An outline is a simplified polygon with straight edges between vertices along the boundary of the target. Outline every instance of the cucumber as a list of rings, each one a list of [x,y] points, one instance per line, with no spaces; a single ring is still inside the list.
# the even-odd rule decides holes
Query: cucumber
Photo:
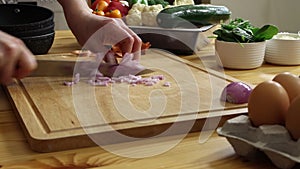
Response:
[[[225,21],[229,19],[231,14],[231,12],[228,8],[224,6],[212,5],[203,4],[200,4],[196,5],[182,5],[173,7],[165,8],[162,11],[161,10],[157,16],[157,23],[160,27],[169,28],[182,27],[186,28],[194,26],[195,27],[220,23],[221,21]],[[188,24],[191,23],[193,24]]]

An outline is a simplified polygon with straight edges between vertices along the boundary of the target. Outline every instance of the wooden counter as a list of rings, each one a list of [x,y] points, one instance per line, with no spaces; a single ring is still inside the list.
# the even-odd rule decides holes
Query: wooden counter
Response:
[[[109,152],[99,147],[86,148],[50,153],[38,153],[31,150],[27,142],[5,94],[0,89],[0,168],[20,169],[25,168],[36,169],[40,168],[61,169],[76,169],[91,168],[112,169],[123,168],[121,169],[160,168],[188,169],[197,168],[203,168],[207,169],[212,168],[228,169],[239,168],[247,169],[266,168],[275,168],[267,158],[260,158],[250,161],[237,156],[229,143],[223,138],[214,133],[205,143],[199,143],[199,137],[200,133],[197,132],[188,134],[179,144],[165,153],[145,158],[132,158],[122,157]],[[239,71],[235,70],[225,70],[226,74],[246,82],[256,84],[262,81],[270,79],[279,72],[288,71],[298,74],[300,73],[300,66],[277,66],[268,64],[264,64],[261,68],[250,70]],[[55,42],[49,53],[60,53],[65,50],[66,46],[73,50],[80,48],[73,36],[69,31],[57,31]],[[214,52],[213,45],[209,45],[199,52],[199,56],[184,56],[184,58],[199,64],[204,64],[213,69],[219,69],[214,62]],[[123,143],[115,145],[117,149],[126,151],[130,154],[141,152],[146,154],[151,152],[145,151],[141,145],[136,142],[132,143]],[[155,150],[172,143],[172,136],[171,136],[151,142],[147,146]]]

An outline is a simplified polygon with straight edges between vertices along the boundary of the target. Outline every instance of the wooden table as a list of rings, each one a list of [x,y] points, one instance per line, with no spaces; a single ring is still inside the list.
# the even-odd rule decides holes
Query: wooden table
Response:
[[[106,151],[99,147],[95,147],[79,149],[50,153],[38,153],[31,150],[28,145],[17,120],[13,112],[9,102],[2,89],[0,92],[0,168],[8,168],[15,169],[28,168],[35,169],[39,168],[66,169],[75,168],[73,169],[93,168],[113,169],[118,168],[126,169],[155,168],[185,168],[218,168],[222,169],[231,168],[275,168],[267,158],[262,158],[249,161],[237,156],[229,143],[223,137],[219,137],[215,132],[205,143],[199,143],[199,133],[197,132],[188,134],[178,145],[165,153],[151,157],[145,158],[128,158],[119,156]],[[226,74],[247,82],[255,84],[270,79],[279,72],[288,71],[299,74],[300,72],[300,66],[277,66],[268,64],[264,64],[261,68],[250,70],[245,70],[241,71],[235,70],[225,70]],[[80,49],[80,48],[70,31],[57,31],[56,38],[52,48],[48,53],[60,53],[67,46],[71,49]],[[206,66],[215,69],[219,69],[214,61],[214,52],[213,43],[199,51],[198,56],[184,56],[184,58],[199,64],[205,63]],[[135,151],[144,151],[142,147],[139,147],[137,143],[123,143],[115,146],[125,151],[134,151],[128,147],[136,146]],[[149,143],[148,147],[153,147],[153,149],[158,149],[165,145],[169,145],[172,140],[172,136],[160,140],[160,145]]]

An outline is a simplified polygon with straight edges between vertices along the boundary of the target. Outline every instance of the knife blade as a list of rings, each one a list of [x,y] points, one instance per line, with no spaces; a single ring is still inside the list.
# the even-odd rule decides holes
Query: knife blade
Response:
[[[74,70],[74,69],[76,62],[70,61],[60,61],[42,60],[37,60],[38,65],[37,69],[32,72],[29,76],[34,77],[39,77],[56,76],[73,76]]]
[[[96,70],[98,67],[97,63],[92,62],[90,59],[74,60],[76,59],[66,60],[55,60],[39,59],[41,60],[37,60],[38,65],[37,69],[32,72],[29,76],[32,77],[42,77],[63,76],[67,76],[71,77],[77,73],[84,73],[91,72],[92,69]],[[105,76],[111,77],[116,75],[118,76],[120,75],[119,73],[115,74],[118,65],[109,65],[104,63],[100,65],[98,70]],[[143,75],[151,73],[155,72],[154,71],[150,69],[145,68],[145,69],[140,70],[129,73],[136,75]],[[75,70],[77,69],[82,69],[80,70]],[[121,74],[121,75],[125,75],[126,74]]]
[[[150,69],[146,68],[147,69],[142,70],[135,75],[143,75],[150,74],[156,71]]]

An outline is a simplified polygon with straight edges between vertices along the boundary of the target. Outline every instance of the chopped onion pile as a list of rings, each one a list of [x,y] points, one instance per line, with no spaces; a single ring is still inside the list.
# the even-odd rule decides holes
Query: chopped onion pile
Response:
[[[109,64],[102,63],[98,68],[98,70],[94,71],[92,64],[85,65],[85,64],[81,65],[81,69],[87,70],[91,74],[88,76],[93,77],[88,80],[88,84],[95,86],[107,86],[114,83],[125,83],[129,84],[133,86],[140,84],[147,86],[152,86],[156,84],[160,81],[164,80],[164,75],[155,75],[148,77],[144,78],[141,76],[137,76],[133,74],[137,74],[146,68],[140,64],[138,60],[134,60],[134,54],[125,53],[119,65],[115,59],[114,52],[108,52],[106,55],[106,63]],[[63,85],[70,86],[77,84],[80,80],[80,75],[78,72],[74,77],[74,81],[65,81]],[[162,85],[165,87],[170,87],[172,83],[166,82]],[[89,70],[92,68],[93,70]]]
[[[141,84],[147,86],[152,86],[156,84],[165,79],[163,75],[155,75],[148,77],[144,78],[141,76],[132,75],[115,77],[106,77],[101,74],[102,73],[97,73],[96,76],[91,79],[88,80],[87,83],[94,86],[108,86],[109,84],[120,83],[125,83],[129,84],[133,86],[139,85]],[[71,86],[78,83],[80,80],[80,75],[78,74],[76,74],[73,81],[66,81],[65,80],[64,85],[69,86]],[[167,87],[171,87],[170,82],[165,82],[163,85],[163,86]]]
[[[247,103],[251,92],[252,92],[252,88],[248,85],[244,83],[240,82],[232,82],[225,87],[222,92],[221,99],[223,101],[230,102],[228,103],[240,104]]]
[[[140,61],[133,59],[134,55],[131,53],[126,53],[123,57],[121,61],[118,66],[114,68],[113,74],[111,76],[119,77],[120,76],[126,76],[132,74],[136,74],[140,72],[146,68],[138,62]]]

